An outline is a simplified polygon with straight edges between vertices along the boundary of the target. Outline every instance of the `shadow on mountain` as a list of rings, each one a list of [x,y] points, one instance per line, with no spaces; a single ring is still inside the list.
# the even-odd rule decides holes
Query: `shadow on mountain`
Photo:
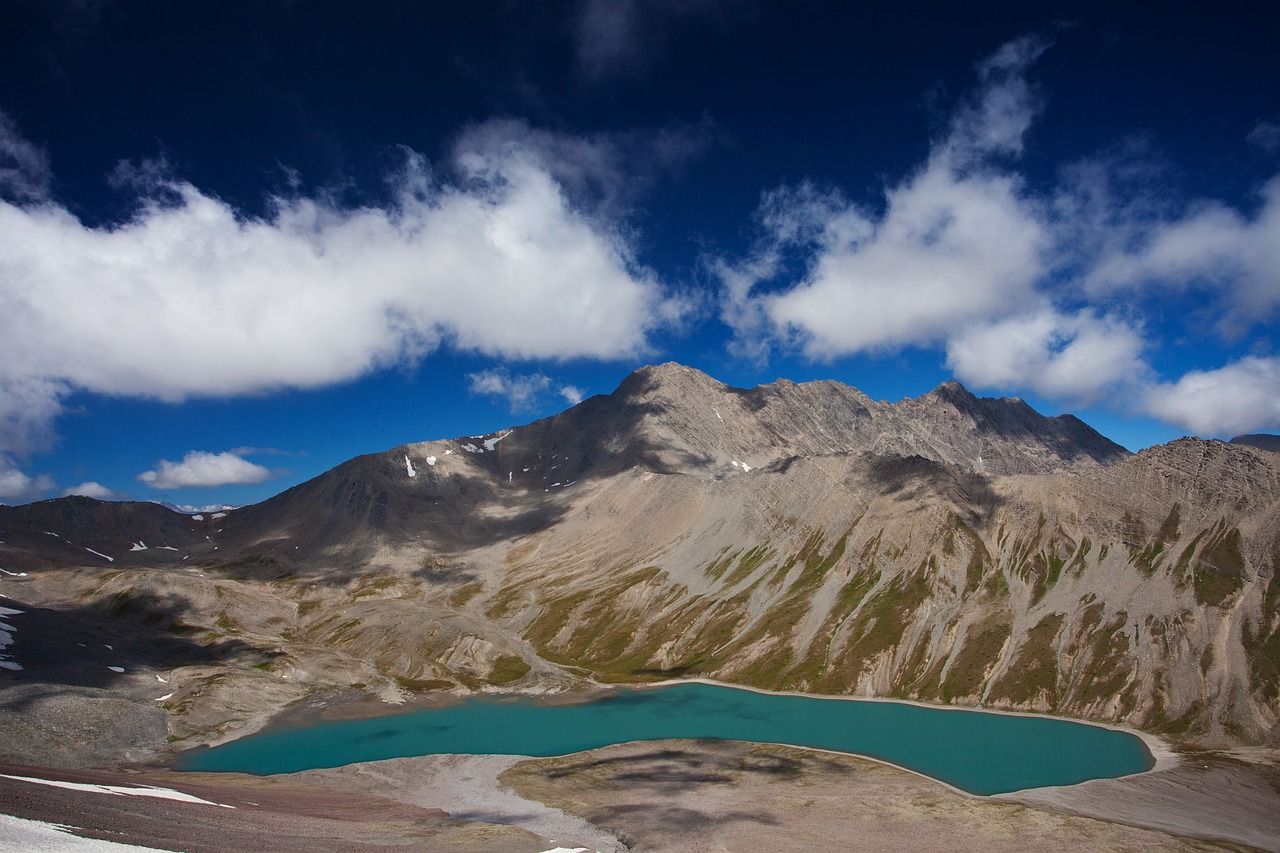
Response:
[[[935,499],[945,500],[964,510],[970,523],[983,523],[992,516],[1003,500],[993,488],[989,479],[981,474],[916,455],[908,456],[879,456],[870,458],[865,468],[867,479],[879,488],[881,495],[894,496],[899,502],[908,502]]]
[[[182,597],[129,592],[115,595],[89,607],[55,609],[30,606],[9,598],[5,605],[22,613],[4,618],[16,629],[6,653],[24,668],[16,672],[0,671],[0,684],[52,684],[80,687],[106,687],[139,670],[165,670],[189,665],[214,664],[245,657],[267,660],[278,654],[234,639],[202,644],[195,638],[201,631],[183,619],[192,611],[192,603]]]
[[[468,571],[459,567],[448,565],[426,557],[423,565],[412,572],[411,576],[418,578],[432,584],[465,584],[476,580],[480,577],[474,572]]]

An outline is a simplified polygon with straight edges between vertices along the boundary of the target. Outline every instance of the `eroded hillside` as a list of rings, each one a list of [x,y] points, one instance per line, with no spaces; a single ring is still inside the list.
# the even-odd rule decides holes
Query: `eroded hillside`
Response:
[[[639,370],[616,391],[543,421],[497,434],[412,445],[356,459],[261,504],[208,517],[182,516],[158,506],[68,499],[0,510],[0,590],[9,597],[12,644],[0,713],[25,713],[31,729],[9,748],[19,758],[56,740],[56,719],[137,710],[137,749],[197,745],[252,726],[289,704],[365,694],[389,701],[474,689],[558,690],[591,683],[703,676],[756,686],[1051,712],[1133,724],[1203,742],[1276,743],[1280,733],[1280,464],[1260,449],[1186,439],[1132,456],[1072,417],[1043,418],[1020,401],[979,399],[952,382],[918,399],[888,405],[829,381],[735,390],[677,364]]]

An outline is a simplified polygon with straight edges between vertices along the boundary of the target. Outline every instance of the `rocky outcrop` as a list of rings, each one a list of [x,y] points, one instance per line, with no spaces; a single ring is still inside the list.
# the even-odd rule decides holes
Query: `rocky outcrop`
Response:
[[[27,566],[30,603],[65,606],[170,632],[223,653],[165,670],[171,731],[186,744],[207,740],[287,701],[343,689],[387,697],[498,684],[529,690],[557,690],[587,681],[633,681],[699,675],[767,687],[1039,711],[1133,724],[1202,742],[1276,743],[1280,733],[1280,457],[1250,447],[1186,439],[1131,455],[1071,416],[1044,418],[1020,400],[976,398],[956,382],[891,405],[834,382],[778,382],[744,391],[688,368],[670,364],[638,370],[616,389],[553,417],[494,434],[415,444],[354,460],[261,504],[198,520],[162,509],[75,499],[0,510],[0,563]],[[177,543],[158,557],[126,544],[143,533]],[[107,570],[100,557],[65,557],[85,544],[116,559]]]

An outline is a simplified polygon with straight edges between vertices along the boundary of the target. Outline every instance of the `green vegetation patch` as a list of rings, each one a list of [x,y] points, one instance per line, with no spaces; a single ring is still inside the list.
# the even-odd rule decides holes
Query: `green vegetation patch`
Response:
[[[957,653],[953,655],[941,687],[942,697],[949,702],[954,699],[979,695],[1010,634],[1012,626],[1005,613],[1001,617],[979,624],[970,625],[966,632],[963,645]]]
[[[411,692],[426,692],[450,689],[455,686],[454,682],[440,679],[416,679],[394,674],[392,677],[398,686]]]
[[[1210,538],[1195,561],[1194,584],[1197,601],[1202,604],[1214,606],[1222,604],[1225,600],[1243,588],[1246,565],[1242,551],[1242,536],[1237,527]]]
[[[866,661],[900,644],[911,617],[929,596],[931,589],[924,566],[917,570],[897,576],[868,599],[853,618],[852,638],[833,662],[826,681],[846,687],[853,682]]]
[[[1273,702],[1280,697],[1280,608],[1280,552],[1273,557],[1272,574],[1264,594],[1261,619],[1261,623],[1255,626],[1246,622],[1242,634],[1242,639],[1252,678],[1252,689],[1266,700]]]
[[[521,679],[531,671],[531,667],[524,659],[517,655],[503,655],[496,658],[488,680],[495,685],[504,685]]]
[[[608,680],[652,680],[658,677],[646,665],[664,638],[649,643],[647,635],[637,634],[634,627],[638,620],[618,611],[615,603],[632,587],[658,582],[663,573],[659,567],[652,566],[624,576],[617,583],[598,591],[584,591],[550,601],[525,632],[525,637],[547,660],[587,668]],[[665,600],[653,603],[652,607],[660,611],[680,592],[676,589]],[[558,645],[556,639],[567,630],[568,637]]]
[[[737,565],[724,581],[726,587],[732,587],[743,581],[763,565],[767,561],[774,556],[774,552],[767,541],[747,551],[740,556]]]
[[[484,583],[481,581],[475,581],[464,585],[453,591],[448,600],[451,607],[458,608],[462,608],[484,589]]]
[[[1086,609],[1079,636],[1088,641],[1081,673],[1074,687],[1074,702],[1087,705],[1116,696],[1130,683],[1133,671],[1128,634],[1122,630],[1129,620],[1127,612],[1121,611],[1112,616],[1105,626],[1099,628],[1103,613],[1103,604],[1099,601]]]
[[[1152,576],[1161,565],[1165,548],[1169,544],[1177,540],[1181,533],[1180,505],[1175,503],[1158,530],[1154,538],[1141,548],[1131,548],[1131,556],[1135,565],[1148,577]]]
[[[1058,707],[1058,669],[1055,644],[1064,622],[1063,614],[1054,613],[1046,616],[1029,631],[1026,640],[1019,648],[1011,664],[989,695],[992,700],[1004,699],[1016,703],[1031,703],[1046,694],[1051,708]]]

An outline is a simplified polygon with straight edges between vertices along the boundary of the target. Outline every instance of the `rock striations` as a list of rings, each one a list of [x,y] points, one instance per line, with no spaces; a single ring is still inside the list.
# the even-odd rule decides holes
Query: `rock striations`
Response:
[[[1203,743],[1272,743],[1280,737],[1280,457],[1253,447],[1184,439],[1132,455],[1072,416],[1043,417],[1017,399],[981,399],[951,381],[918,398],[885,404],[837,382],[777,382],[744,391],[679,364],[638,369],[611,395],[594,397],[556,416],[490,435],[415,444],[355,459],[260,504],[207,517],[184,516],[154,505],[64,499],[0,510],[1,567],[0,590],[43,613],[180,635],[187,644],[219,651],[176,662],[138,639],[131,666],[165,679],[168,735],[183,747],[215,739],[293,701],[345,691],[368,691],[393,700],[415,693],[496,685],[533,691],[697,675],[763,687],[1050,712],[1137,725]],[[23,661],[20,624],[9,654]],[[0,678],[36,680],[26,669]]]

